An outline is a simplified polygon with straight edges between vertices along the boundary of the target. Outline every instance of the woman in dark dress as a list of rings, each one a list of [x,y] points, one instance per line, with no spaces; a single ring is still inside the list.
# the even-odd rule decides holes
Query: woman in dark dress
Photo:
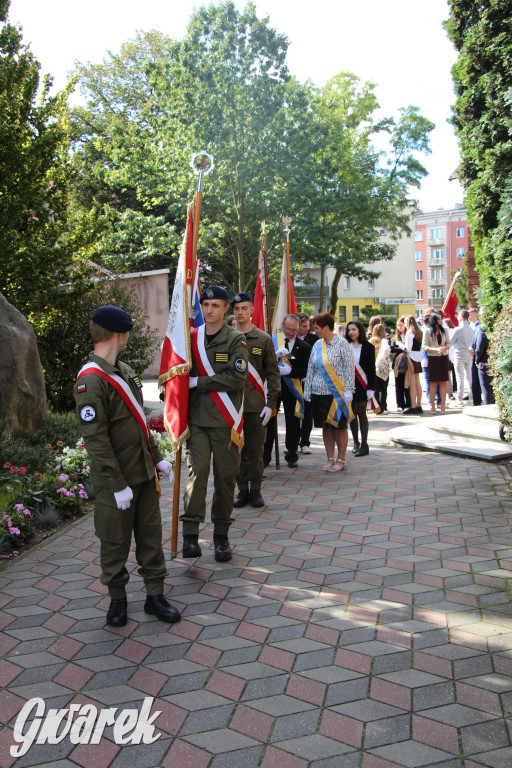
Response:
[[[366,340],[366,335],[363,325],[358,321],[352,321],[347,324],[345,338],[351,344],[354,354],[356,370],[355,377],[355,389],[352,407],[355,418],[349,423],[354,442],[353,452],[356,457],[368,455],[369,451],[368,442],[368,431],[369,425],[367,415],[368,404],[374,394],[375,388],[375,351],[373,345]],[[358,429],[360,429],[361,437],[360,442]]]
[[[440,386],[441,404],[441,412],[445,414],[445,403],[446,399],[447,383],[449,376],[449,361],[448,352],[450,345],[448,333],[441,323],[440,317],[436,313],[432,313],[429,318],[428,323],[423,335],[423,340],[422,347],[426,352],[428,356],[429,390],[430,390],[431,412],[435,414],[435,403],[437,383],[439,382]]]

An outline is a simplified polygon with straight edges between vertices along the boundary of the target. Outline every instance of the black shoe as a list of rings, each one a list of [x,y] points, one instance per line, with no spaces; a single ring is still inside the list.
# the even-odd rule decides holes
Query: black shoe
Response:
[[[238,491],[237,497],[234,500],[233,504],[233,508],[237,509],[246,506],[249,502],[250,498],[250,494],[248,489]]]
[[[416,413],[416,409],[411,407],[407,407],[403,412],[404,415],[413,415]]]
[[[291,460],[286,462],[289,468],[295,468],[298,466],[298,462],[296,461]]]
[[[355,441],[354,446],[352,450],[352,453],[355,454],[359,451],[360,447],[360,443]]]
[[[354,454],[356,458],[357,457],[365,456],[369,454],[369,446],[367,445],[365,446],[361,446],[358,451]]]
[[[122,598],[120,599],[112,599],[107,614],[106,622],[107,621],[108,626],[119,627],[125,626],[127,622],[127,598]]]
[[[214,540],[215,558],[216,562],[223,562],[228,561],[232,559],[232,553],[229,541],[227,536],[214,535],[213,540]]]
[[[163,594],[158,595],[148,595],[145,602],[144,609],[146,613],[154,615],[161,621],[171,624],[180,621],[181,616],[178,610],[169,604]]]
[[[264,500],[261,494],[260,490],[255,490],[251,489],[250,494],[250,503],[252,507],[257,508],[263,507],[265,504]]]
[[[200,546],[198,542],[198,535],[183,535],[182,558],[197,558],[202,556],[202,551]]]
[[[418,414],[423,414],[423,410],[421,406],[420,406],[416,408],[415,409],[415,413]]]

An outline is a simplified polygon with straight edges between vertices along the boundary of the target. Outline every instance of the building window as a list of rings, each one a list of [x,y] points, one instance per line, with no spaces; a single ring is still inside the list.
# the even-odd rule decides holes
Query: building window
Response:
[[[457,238],[461,238],[465,236],[465,227],[461,226],[456,228],[456,236]]]
[[[417,270],[415,273],[415,279],[416,281],[420,281],[423,280],[423,271],[421,270]]]
[[[352,319],[355,321],[359,320],[359,306],[355,305],[354,305],[352,309]]]
[[[416,250],[415,253],[415,261],[422,261],[423,259],[423,251],[420,251]]]
[[[431,240],[438,240],[442,239],[443,235],[442,232],[444,231],[440,228],[436,228],[431,230]]]
[[[385,227],[381,227],[380,230],[380,234],[381,236],[385,236],[387,233],[387,231]]]
[[[443,298],[443,288],[433,288],[432,291],[432,297],[435,298]]]
[[[463,247],[457,247],[456,251],[456,255],[457,259],[464,259],[465,255],[465,248]]]
[[[421,289],[417,289],[416,292],[416,299],[422,301],[423,299],[423,290]]]
[[[338,311],[338,320],[341,324],[346,322],[346,306],[339,306]]]
[[[422,230],[416,230],[415,233],[415,240],[416,242],[424,240],[423,239],[423,234]]]
[[[433,261],[440,261],[444,259],[444,249],[440,248],[436,248],[432,250],[432,252],[431,257]]]
[[[440,266],[440,268],[435,268],[431,270],[432,274],[432,280],[437,281],[442,280],[443,278],[443,270]]]
[[[344,276],[343,279],[343,289],[345,290],[349,290],[350,288],[350,279],[348,276]]]
[[[372,278],[373,279],[369,279],[368,284],[368,289],[370,290],[374,290],[375,287],[374,283],[374,279]]]

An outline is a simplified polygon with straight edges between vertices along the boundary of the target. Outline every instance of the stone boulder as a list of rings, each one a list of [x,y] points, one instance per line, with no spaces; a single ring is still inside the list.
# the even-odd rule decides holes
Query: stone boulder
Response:
[[[44,377],[34,333],[28,320],[0,294],[0,435],[5,436],[15,436],[27,434],[42,424],[46,411],[46,398]]]

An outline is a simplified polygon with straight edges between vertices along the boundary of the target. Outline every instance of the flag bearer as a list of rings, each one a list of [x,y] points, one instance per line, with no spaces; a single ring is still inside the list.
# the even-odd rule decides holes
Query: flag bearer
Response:
[[[204,290],[200,298],[204,324],[192,330],[191,339],[193,364],[189,379],[190,394],[188,419],[190,436],[187,442],[189,474],[184,495],[183,532],[183,558],[196,558],[202,554],[198,539],[199,526],[205,520],[207,487],[211,459],[213,455],[214,491],[211,512],[215,557],[220,562],[230,560],[232,556],[228,533],[231,522],[235,484],[240,465],[240,453],[243,443],[243,395],[247,371],[247,346],[244,335],[224,322],[224,315],[229,306],[227,291],[222,287],[213,285]]]
[[[264,507],[264,501],[261,492],[261,483],[263,475],[263,451],[266,434],[266,426],[275,408],[281,389],[281,378],[272,339],[268,334],[254,326],[251,321],[253,302],[249,293],[243,291],[236,294],[231,302],[237,329],[245,335],[248,357],[248,373],[245,386],[244,403],[244,445],[241,456],[240,472],[237,479],[239,492],[234,502],[234,508],[244,507],[249,503],[254,507]]]

